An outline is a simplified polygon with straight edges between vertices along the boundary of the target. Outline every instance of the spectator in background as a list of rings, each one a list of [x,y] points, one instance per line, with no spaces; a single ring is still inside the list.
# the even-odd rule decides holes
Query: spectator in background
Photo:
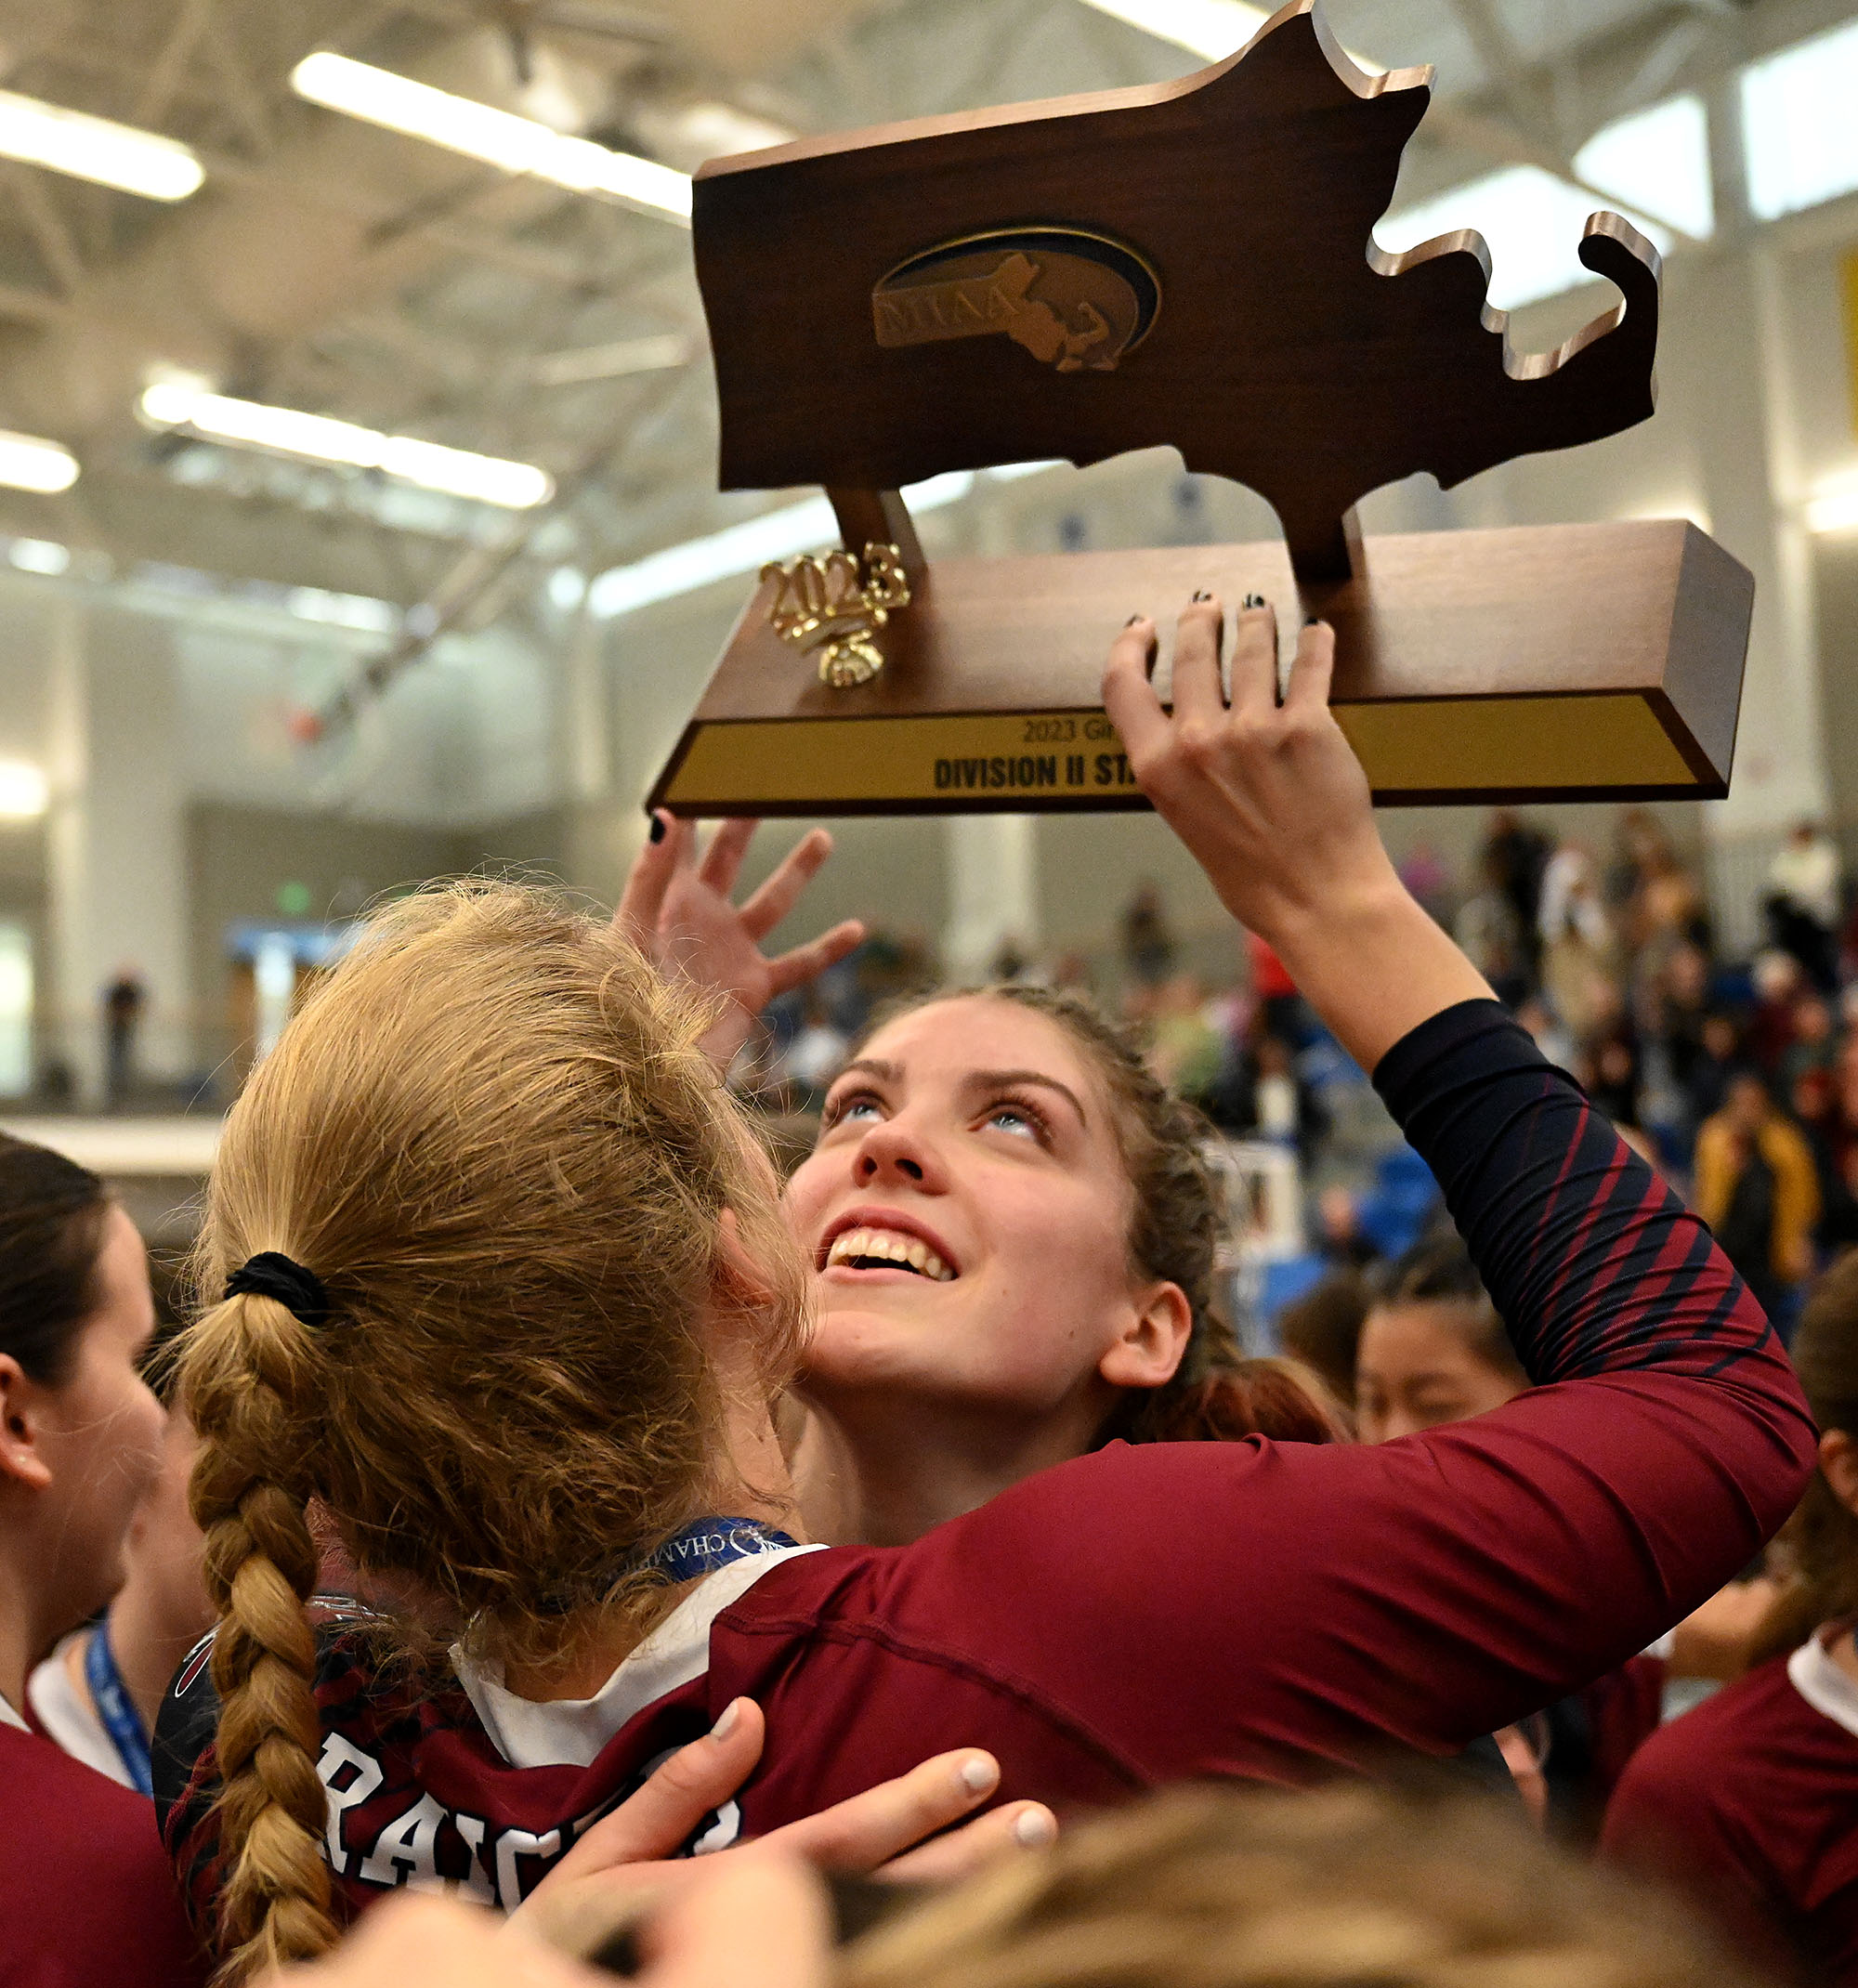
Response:
[[[1527,997],[1532,984],[1531,951],[1524,935],[1526,929],[1507,887],[1502,865],[1486,851],[1480,862],[1481,886],[1461,907],[1452,927],[1455,939],[1500,1000],[1514,1008]]]
[[[1833,1253],[1858,1243],[1858,1198],[1848,1177],[1851,1157],[1848,1144],[1841,1140],[1832,1073],[1825,1067],[1803,1069],[1789,1088],[1788,1104],[1812,1157],[1820,1197],[1820,1216],[1814,1231],[1814,1241],[1821,1253]]]
[[[1791,954],[1772,947],[1757,956],[1750,969],[1756,1000],[1743,1033],[1743,1046],[1748,1058],[1766,1077],[1779,1078],[1782,1060],[1793,1040],[1795,1006],[1802,988],[1803,969]]]
[[[1638,1045],[1622,1023],[1603,1034],[1581,1054],[1577,1073],[1592,1101],[1623,1132],[1641,1127],[1642,1066]]]
[[[1703,1123],[1722,1108],[1732,1076],[1742,1066],[1739,1032],[1733,1017],[1721,1010],[1703,1016],[1695,1056],[1692,1058],[1682,1089],[1689,1130],[1687,1146],[1694,1152],[1695,1138]]]
[[[1591,855],[1583,845],[1570,841],[1558,849],[1545,870],[1539,895],[1538,931],[1542,990],[1558,1017],[1579,1043],[1587,1043],[1616,1021],[1622,1009],[1615,936],[1600,895]]]
[[[1532,995],[1516,1008],[1516,1019],[1531,1035],[1545,1056],[1559,1067],[1573,1073],[1578,1058],[1578,1051],[1573,1036],[1563,1026],[1546,1001],[1537,995]]]
[[[1294,1146],[1305,1170],[1312,1166],[1329,1123],[1325,1108],[1298,1070],[1292,1047],[1280,1037],[1266,1034],[1258,1040],[1255,1051],[1257,1133],[1261,1138]]]
[[[1506,900],[1516,920],[1526,978],[1534,981],[1538,955],[1538,921],[1543,874],[1551,853],[1547,838],[1510,810],[1499,810],[1491,817],[1479,868]]]
[[[1397,873],[1408,891],[1442,928],[1450,930],[1454,892],[1451,869],[1432,844],[1420,841],[1397,864]]]
[[[1619,821],[1616,858],[1604,880],[1607,908],[1642,977],[1655,975],[1673,944],[1688,941],[1708,950],[1709,923],[1699,882],[1679,857],[1663,824],[1645,807],[1626,809]]]
[[[1035,973],[1033,958],[1017,935],[1010,934],[1002,938],[994,955],[988,970],[988,980],[995,983],[1007,983],[1023,980],[1035,980],[1041,977]]]
[[[1210,1014],[1205,988],[1196,974],[1174,974],[1158,989],[1151,1017],[1151,1040],[1147,1059],[1151,1070],[1160,1083],[1197,1105],[1207,1098],[1222,1070],[1227,1046]]]
[[[848,1051],[847,1038],[832,1022],[818,985],[808,985],[804,999],[802,1025],[781,1058],[781,1077],[792,1092],[795,1109],[816,1110],[824,1092],[844,1064]]]
[[[1354,1193],[1337,1183],[1323,1188],[1315,1197],[1312,1241],[1314,1249],[1328,1262],[1343,1267],[1363,1268],[1380,1260],[1380,1250],[1363,1229],[1361,1206]],[[1353,1348],[1351,1344],[1349,1393],[1353,1389]]]
[[[1172,971],[1176,949],[1158,887],[1150,879],[1141,882],[1122,913],[1122,954],[1130,974],[1143,987],[1158,987]]]
[[[1774,944],[1794,957],[1815,986],[1830,994],[1838,986],[1836,938],[1842,922],[1842,861],[1837,845],[1820,824],[1804,819],[1796,824],[1770,868],[1766,910]]]
[[[1284,1352],[1317,1372],[1339,1402],[1353,1410],[1355,1401],[1356,1355],[1362,1327],[1368,1306],[1368,1285],[1359,1270],[1348,1266],[1332,1271],[1301,1298],[1283,1308],[1275,1324]]]
[[[1639,1008],[1639,1024],[1649,1040],[1660,1047],[1669,1081],[1680,1093],[1688,1091],[1694,1068],[1703,1053],[1703,1030],[1709,1001],[1710,972],[1708,956],[1699,946],[1687,941],[1670,948],[1654,977],[1643,987]]]
[[[1316,1025],[1295,983],[1271,946],[1260,935],[1248,931],[1245,935],[1248,962],[1258,1024],[1263,1033],[1280,1039],[1295,1050],[1304,1045]]]
[[[1610,909],[1622,916],[1662,856],[1671,854],[1669,839],[1661,822],[1646,806],[1639,805],[1624,808],[1616,820],[1614,857],[1604,879],[1604,896]]]
[[[1811,1150],[1802,1132],[1777,1110],[1766,1083],[1758,1072],[1742,1069],[1730,1078],[1722,1108],[1701,1125],[1695,1151],[1695,1206],[1725,1253],[1785,1337],[1789,1334],[1799,1288],[1813,1269],[1812,1236],[1821,1213],[1820,1189]]]
[[[1785,1093],[1790,1096],[1797,1083],[1809,1073],[1824,1073],[1831,1066],[1836,1052],[1833,1012],[1825,998],[1815,989],[1810,988],[1799,994],[1793,1002],[1790,1022],[1791,1040],[1781,1055],[1779,1074]]]
[[[137,969],[131,963],[123,964],[103,992],[106,1060],[105,1076],[107,1104],[110,1109],[120,1109],[128,1100],[136,1081],[137,1037],[146,1003],[146,987]]]

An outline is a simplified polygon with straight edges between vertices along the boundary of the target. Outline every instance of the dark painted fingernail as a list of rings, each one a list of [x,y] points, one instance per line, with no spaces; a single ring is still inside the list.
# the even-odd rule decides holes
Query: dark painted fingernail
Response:
[[[1307,615],[1304,620],[1304,627],[1318,626],[1319,617],[1313,615]]]
[[[1151,636],[1145,659],[1145,674],[1152,678],[1158,660],[1158,637]]]
[[[654,814],[651,819],[649,833],[649,839],[654,844],[661,843],[664,838],[667,830],[663,817],[660,815]]]
[[[1265,608],[1268,604],[1263,595],[1253,593],[1248,593],[1244,598],[1243,608],[1249,610]]]
[[[1212,597],[1210,592],[1206,590],[1197,590],[1191,596],[1191,603],[1202,603],[1210,601]]]
[[[1125,623],[1125,627],[1133,627],[1145,619],[1140,612],[1131,615]]]

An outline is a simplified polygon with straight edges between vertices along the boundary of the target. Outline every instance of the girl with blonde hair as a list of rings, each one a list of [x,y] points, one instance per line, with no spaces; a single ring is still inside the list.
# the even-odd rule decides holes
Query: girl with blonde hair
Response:
[[[218,1302],[191,1329],[182,1377],[203,1446],[194,1494],[222,1621],[209,1655],[181,1670],[162,1715],[165,1832],[232,1974],[327,1946],[337,1918],[409,1882],[513,1904],[653,1760],[748,1695],[767,1720],[762,1767],[696,1847],[767,1830],[912,1761],[941,1737],[990,1748],[1006,1796],[1096,1804],[1197,1772],[1292,1782],[1400,1746],[1448,1752],[1623,1660],[1728,1579],[1791,1508],[1812,1456],[1806,1409],[1773,1335],[1706,1233],[1495,1005],[1475,972],[1399,884],[1375,831],[1366,780],[1328,709],[1330,632],[1305,628],[1281,709],[1269,611],[1240,615],[1229,709],[1221,689],[1217,602],[1182,614],[1169,715],[1148,680],[1155,630],[1135,621],[1114,646],[1104,693],[1138,777],[1240,920],[1267,937],[1433,1164],[1537,1390],[1482,1419],[1371,1449],[1302,1444],[1115,1443],[1024,1478],[903,1547],[801,1544],[771,1405],[801,1349],[817,1279],[838,1279],[896,1361],[937,1329],[978,1331],[991,1287],[1015,1291],[1034,1342],[1063,1333],[1062,1251],[1092,1264],[1090,1332],[1113,1341],[1108,1386],[1191,1329],[1184,1293],[1127,1253],[1113,1108],[1087,1066],[977,1002],[964,1053],[893,1033],[833,1122],[834,1158],[794,1248],[770,1171],[700,1047],[711,1014],[618,938],[525,891],[483,887],[431,894],[389,912],[295,1017],[230,1116],[211,1188],[201,1267]],[[315,1504],[377,1586],[398,1589],[412,1629],[308,1621]]]

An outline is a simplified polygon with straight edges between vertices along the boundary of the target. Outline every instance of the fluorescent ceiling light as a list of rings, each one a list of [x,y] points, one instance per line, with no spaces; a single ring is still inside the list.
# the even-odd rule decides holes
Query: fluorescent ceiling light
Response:
[[[23,762],[0,760],[0,817],[10,819],[33,818],[45,814],[48,800],[48,787],[46,776],[37,766]]]
[[[28,538],[11,540],[7,551],[7,562],[17,569],[49,577],[62,576],[72,564],[70,549],[60,543]]]
[[[0,155],[153,199],[173,202],[187,198],[203,183],[204,170],[192,150],[177,140],[10,92],[0,91]]]
[[[67,490],[77,480],[79,466],[75,457],[70,451],[55,441],[0,430],[0,485],[38,492],[52,493]]]
[[[1828,535],[1844,533],[1858,528],[1858,478],[1848,476],[1830,480],[1806,504],[1804,516],[1808,530],[1814,534]]]
[[[1497,308],[1511,309],[1599,279],[1579,261],[1577,251],[1593,203],[1587,193],[1534,166],[1513,166],[1498,170],[1384,217],[1374,229],[1375,239],[1383,249],[1398,252],[1459,229],[1474,229],[1483,235],[1494,264],[1488,301]],[[1636,214],[1627,216],[1665,253],[1671,245],[1668,232]]]
[[[530,508],[553,495],[553,479],[541,468],[405,437],[389,436],[340,420],[214,394],[184,382],[160,381],[146,387],[139,403],[146,419],[164,428],[184,427],[203,437],[321,462],[374,469],[399,480],[455,496],[510,508]]]
[[[1222,60],[1245,46],[1271,16],[1264,8],[1247,4],[1247,0],[1084,0],[1096,10],[1210,61]],[[1350,48],[1344,51],[1357,67],[1368,74],[1385,73],[1386,66]]]
[[[642,373],[682,367],[693,355],[693,341],[685,334],[675,333],[649,335],[587,347],[569,348],[545,356],[535,362],[534,374],[539,384],[551,386],[617,378]]]
[[[1263,8],[1245,4],[1245,0],[1085,0],[1087,4],[1105,14],[1211,61],[1223,59],[1246,44],[1269,16]]]
[[[723,579],[758,570],[764,564],[822,549],[837,541],[840,530],[830,501],[823,494],[769,512],[708,536],[674,545],[628,566],[609,569],[594,579],[588,593],[588,610],[596,618],[610,619],[698,589]],[[975,488],[975,472],[956,470],[907,488],[902,493],[912,513],[920,515],[962,500]]]
[[[289,588],[284,598],[285,610],[298,619],[369,633],[386,634],[397,631],[401,618],[399,609],[391,603],[377,598],[309,587]]]
[[[1744,147],[1750,209],[1759,219],[1772,219],[1858,189],[1858,119],[1852,115],[1853,92],[1858,89],[1858,22],[1851,22],[1751,63],[1741,74]]]
[[[650,160],[613,150],[584,138],[557,132],[542,124],[325,50],[305,57],[292,72],[292,85],[300,96],[321,106],[488,163],[506,172],[537,177],[576,191],[602,195],[640,211],[688,227],[691,209],[690,177]]]
[[[1700,242],[1713,235],[1714,220],[1707,117],[1701,98],[1687,93],[1611,123],[1599,131],[1574,155],[1574,171],[1582,181]]]

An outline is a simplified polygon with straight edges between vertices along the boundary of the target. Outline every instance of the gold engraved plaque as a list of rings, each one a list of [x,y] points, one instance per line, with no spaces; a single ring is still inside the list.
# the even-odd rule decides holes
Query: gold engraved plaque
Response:
[[[1059,372],[1111,372],[1151,329],[1161,303],[1159,279],[1145,258],[1126,244],[1084,229],[1054,227],[989,231],[922,250],[880,280],[871,295],[876,343],[884,347],[904,347],[965,337],[1003,334]]]

